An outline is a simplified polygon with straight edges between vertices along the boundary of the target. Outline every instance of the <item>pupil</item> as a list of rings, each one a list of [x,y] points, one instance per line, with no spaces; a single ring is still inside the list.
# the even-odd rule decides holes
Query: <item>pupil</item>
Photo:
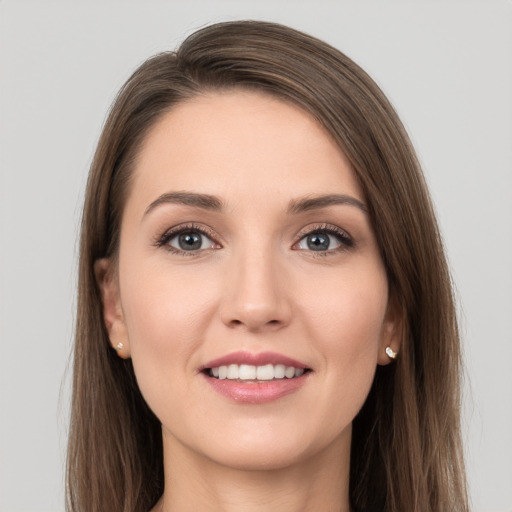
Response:
[[[196,250],[201,248],[201,236],[196,233],[184,233],[179,236],[179,244],[181,249],[188,250]]]
[[[318,251],[323,250],[327,250],[329,246],[329,239],[328,235],[322,234],[313,234],[308,236],[307,240],[308,248],[311,250]]]

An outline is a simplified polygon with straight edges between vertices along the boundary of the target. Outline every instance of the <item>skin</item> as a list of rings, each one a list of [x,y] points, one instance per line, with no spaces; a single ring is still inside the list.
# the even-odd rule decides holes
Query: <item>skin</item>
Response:
[[[136,162],[134,179],[122,218],[118,268],[112,269],[108,260],[97,261],[96,271],[103,294],[105,320],[113,347],[122,342],[121,357],[131,357],[142,394],[163,425],[165,492],[154,511],[257,511],[277,509],[284,511],[349,511],[348,480],[352,420],[362,406],[369,391],[377,364],[388,364],[385,347],[398,351],[400,322],[388,298],[388,283],[368,214],[355,204],[335,204],[296,213],[287,210],[290,201],[329,194],[343,194],[364,203],[364,196],[347,159],[322,127],[301,109],[263,94],[239,90],[200,96],[176,106],[150,130]],[[256,353],[272,351],[294,358],[311,369],[304,384],[295,392],[264,404],[240,404],[214,391],[199,370],[207,361],[241,350]],[[176,237],[159,246],[158,242],[170,228],[191,225],[208,230],[201,249],[184,254],[169,252],[169,244],[180,247]],[[162,202],[145,211],[163,194],[180,191],[214,195],[225,204],[220,212],[194,206]],[[307,233],[324,229],[326,224],[342,230],[351,242],[331,236],[329,249],[315,252],[307,245]]]

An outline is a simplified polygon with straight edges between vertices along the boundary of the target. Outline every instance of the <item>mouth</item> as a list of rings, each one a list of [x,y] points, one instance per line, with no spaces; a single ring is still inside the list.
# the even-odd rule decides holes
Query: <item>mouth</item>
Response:
[[[303,368],[278,364],[253,365],[245,364],[231,364],[227,365],[222,365],[204,369],[203,372],[210,377],[221,380],[234,380],[240,382],[249,382],[270,381],[288,379],[292,379],[300,377],[305,373],[312,371],[308,368]]]
[[[214,391],[238,403],[257,404],[273,401],[297,391],[303,387],[309,379],[312,369],[298,361],[282,355],[270,352],[255,354],[242,351],[222,357],[208,363],[199,370]]]

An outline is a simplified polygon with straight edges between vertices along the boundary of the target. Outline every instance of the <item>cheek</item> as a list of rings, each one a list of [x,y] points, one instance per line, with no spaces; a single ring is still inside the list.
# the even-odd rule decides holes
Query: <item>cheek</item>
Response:
[[[142,391],[150,386],[161,387],[163,382],[170,386],[175,386],[177,382],[170,377],[184,370],[194,371],[192,357],[205,338],[205,332],[212,318],[217,292],[215,282],[205,287],[205,282],[199,273],[193,274],[182,270],[142,264],[137,267],[137,272],[130,271],[127,267],[123,275],[128,276],[121,284],[123,311],[129,338],[131,354],[138,381]]]
[[[376,368],[387,307],[388,286],[384,270],[373,266],[369,271],[361,272],[353,271],[325,281],[303,306],[304,330],[313,343],[324,369],[326,394],[319,399],[325,402],[322,410],[329,410],[331,424],[349,424],[362,406],[372,385]],[[339,404],[342,406],[334,409],[331,404]]]
[[[167,354],[172,346],[172,352],[194,348],[194,341],[199,341],[197,335],[211,316],[216,294],[214,282],[205,287],[206,282],[198,275],[174,270],[148,267],[135,274],[125,273],[132,276],[130,282],[126,282],[122,291],[123,309],[130,338],[130,343],[133,352],[137,353],[139,349],[165,351]]]
[[[318,282],[314,288],[305,283],[302,291],[298,290],[296,296],[303,297],[302,310],[312,333],[330,354],[341,354],[345,351],[364,352],[368,349],[376,349],[381,336],[383,324],[387,308],[388,294],[387,281],[384,270],[378,265],[368,265],[361,268],[347,268],[346,271],[335,272]]]

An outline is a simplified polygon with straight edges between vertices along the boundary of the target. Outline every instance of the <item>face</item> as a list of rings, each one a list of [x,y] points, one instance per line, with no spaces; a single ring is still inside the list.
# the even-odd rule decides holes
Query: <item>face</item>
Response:
[[[388,303],[388,285],[362,192],[344,154],[315,120],[299,108],[262,94],[241,91],[208,94],[178,105],[151,129],[140,152],[122,220],[118,266],[114,278],[101,278],[107,327],[113,345],[125,344],[119,355],[132,358],[141,393],[162,424],[165,444],[235,468],[280,468],[332,450],[348,450],[352,422],[367,396],[378,363],[386,364],[385,346],[396,348],[396,322]],[[109,261],[99,261],[97,271],[108,267]]]

